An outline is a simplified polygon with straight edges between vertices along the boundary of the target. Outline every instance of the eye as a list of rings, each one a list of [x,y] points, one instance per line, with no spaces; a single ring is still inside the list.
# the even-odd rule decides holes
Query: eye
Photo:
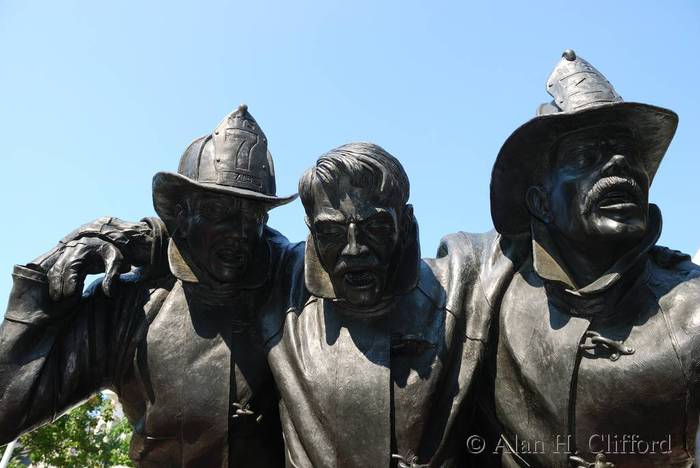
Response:
[[[597,164],[601,157],[601,153],[599,148],[591,147],[592,148],[587,148],[576,151],[572,160],[572,165],[577,169],[584,169],[589,168]]]
[[[220,203],[213,202],[209,202],[202,205],[202,214],[209,219],[217,220],[225,217],[228,211],[227,207]]]
[[[367,231],[372,234],[378,236],[389,236],[393,234],[393,230],[391,226],[379,224],[377,225],[371,225],[367,227]]]
[[[336,238],[343,237],[346,232],[344,226],[336,223],[316,223],[315,228],[317,234],[326,238]]]
[[[371,220],[366,223],[364,227],[365,232],[375,237],[391,237],[394,233],[394,227],[392,221],[388,219],[379,218],[381,219]]]

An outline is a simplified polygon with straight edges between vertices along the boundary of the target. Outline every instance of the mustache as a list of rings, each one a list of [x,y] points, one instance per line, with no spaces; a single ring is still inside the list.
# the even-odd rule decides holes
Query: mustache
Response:
[[[584,206],[581,213],[585,215],[589,214],[595,205],[603,195],[615,189],[620,189],[623,191],[633,194],[637,200],[641,200],[643,195],[642,189],[636,181],[630,177],[611,176],[600,179],[596,182],[586,195],[584,199]]]
[[[346,272],[358,270],[367,270],[376,268],[379,264],[378,260],[372,256],[373,257],[358,258],[341,258],[337,263],[334,269],[334,273],[338,275],[346,274]]]
[[[234,254],[241,255],[250,256],[252,248],[249,244],[246,239],[237,239],[227,238],[223,239],[215,240],[212,244],[213,250],[218,251],[227,251]]]

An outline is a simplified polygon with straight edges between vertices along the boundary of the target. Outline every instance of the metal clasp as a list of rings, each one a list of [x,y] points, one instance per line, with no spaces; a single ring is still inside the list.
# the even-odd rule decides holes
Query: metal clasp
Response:
[[[419,466],[415,463],[418,457],[414,456],[407,460],[400,454],[392,454],[391,457],[392,459],[397,460],[397,468],[413,468]]]
[[[569,462],[573,468],[615,468],[615,465],[611,462],[607,462],[605,454],[601,453],[597,453],[596,457],[594,462],[589,462],[581,457],[577,456],[569,456]]]
[[[590,338],[590,344],[586,342],[580,344],[579,348],[585,350],[591,350],[600,345],[609,350],[612,351],[609,358],[612,362],[618,360],[621,355],[630,355],[635,353],[635,349],[624,344],[624,342],[618,342],[601,336],[600,333],[593,331],[587,331],[584,335],[586,341]]]
[[[242,416],[253,416],[256,414],[250,408],[249,403],[244,404],[236,402],[232,403],[232,405],[236,409],[234,414],[231,416],[234,420]],[[256,422],[260,422],[262,419],[262,413],[256,417]]]

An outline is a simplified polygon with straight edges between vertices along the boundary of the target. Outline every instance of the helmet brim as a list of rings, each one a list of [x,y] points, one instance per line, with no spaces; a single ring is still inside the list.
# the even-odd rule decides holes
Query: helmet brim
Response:
[[[197,191],[227,195],[234,197],[257,201],[264,205],[268,210],[290,203],[297,198],[299,194],[294,194],[284,197],[263,194],[258,192],[242,188],[199,182],[193,180],[180,174],[169,172],[159,172],[154,175],[152,185],[152,192],[154,208],[159,216],[171,230],[177,214],[177,206],[186,195]]]
[[[516,235],[529,231],[530,217],[525,198],[527,189],[535,182],[533,177],[543,165],[548,163],[548,156],[557,140],[565,134],[591,127],[623,127],[631,129],[639,146],[639,155],[649,177],[650,185],[674,135],[679,121],[677,114],[671,110],[651,105],[631,102],[615,102],[575,112],[549,114],[535,117],[514,131],[501,147],[492,171],[490,188],[491,213],[494,226],[499,233],[506,235]]]

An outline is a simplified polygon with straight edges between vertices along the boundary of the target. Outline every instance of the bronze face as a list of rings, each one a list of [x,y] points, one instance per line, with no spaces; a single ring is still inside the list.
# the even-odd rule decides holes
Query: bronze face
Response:
[[[260,203],[226,194],[203,193],[194,193],[187,198],[178,215],[179,236],[186,241],[189,256],[199,269],[204,271],[217,281],[228,283],[238,283],[245,274],[252,259],[252,254],[261,238],[266,218],[265,211]]]
[[[581,244],[602,241],[627,241],[636,239],[643,235],[647,227],[649,178],[640,162],[634,138],[628,131],[597,128],[589,128],[566,135],[559,142],[552,155],[552,170],[544,179],[541,187],[532,187],[528,194],[528,203],[533,214],[546,222],[552,229],[574,243]]]
[[[378,303],[382,298],[394,266],[392,261],[399,242],[399,215],[393,207],[384,206],[379,202],[374,202],[370,188],[354,187],[348,177],[341,177],[331,194],[320,184],[314,187],[314,204],[313,215],[309,223],[320,261],[329,275],[337,296],[357,306],[372,306]]]

